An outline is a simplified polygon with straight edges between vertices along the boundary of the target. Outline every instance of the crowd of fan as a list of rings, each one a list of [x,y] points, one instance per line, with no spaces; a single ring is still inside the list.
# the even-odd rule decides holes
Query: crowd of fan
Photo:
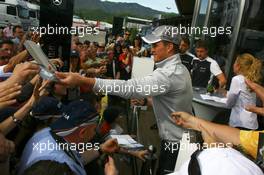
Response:
[[[99,165],[93,161],[103,153],[110,154],[118,152],[129,154],[143,160],[148,151],[128,151],[119,147],[115,139],[105,140],[105,137],[115,125],[116,120],[121,112],[116,106],[126,101],[118,97],[108,96],[108,108],[101,106],[101,94],[86,93],[91,87],[81,86],[67,88],[60,84],[41,79],[38,74],[40,69],[38,65],[32,62],[32,58],[22,44],[28,39],[41,44],[40,39],[36,33],[25,33],[20,26],[7,26],[0,34],[0,136],[0,160],[1,174],[87,174],[97,174],[104,173],[109,175],[117,174],[113,159],[109,156],[106,164]],[[257,151],[259,139],[258,135],[264,131],[246,131],[245,129],[255,130],[259,128],[256,122],[256,116],[253,112],[264,115],[263,108],[255,108],[256,93],[264,103],[264,89],[259,85],[261,78],[260,72],[261,68],[261,62],[248,53],[237,57],[234,67],[234,71],[237,75],[232,80],[230,91],[227,92],[228,104],[232,110],[230,122],[230,127],[211,123],[185,113],[177,112],[172,114],[175,124],[202,132],[205,142],[210,143],[214,142],[231,143],[236,146],[240,146],[251,156],[252,160],[257,159]],[[141,38],[137,35],[131,43],[130,34],[127,30],[123,35],[112,38],[106,43],[85,41],[80,43],[78,36],[73,36],[72,41],[69,72],[74,72],[86,77],[98,77],[108,79],[116,79],[127,80],[131,78],[131,74],[134,56],[150,57],[150,51],[143,46]],[[193,85],[206,88],[214,76],[218,81],[216,86],[221,89],[225,87],[226,79],[223,71],[216,61],[208,57],[208,48],[202,40],[196,44],[195,56],[188,52],[190,44],[187,38],[182,38],[179,48],[180,54],[183,63],[189,70]],[[44,143],[48,145],[48,141],[70,144],[91,143],[93,146],[98,143],[98,149],[88,149],[80,153],[81,147],[74,151],[52,150],[45,149],[45,153],[41,154],[39,149],[34,149],[34,143]],[[61,59],[55,58],[50,60],[52,64],[57,65],[58,71],[64,64]],[[250,163],[250,167],[257,174],[262,174],[261,170]],[[95,166],[104,166],[104,172],[95,171]],[[200,166],[206,167],[206,162],[201,158]],[[202,172],[208,171],[202,168]],[[207,67],[205,60],[209,63]],[[185,172],[184,168],[180,171]]]
[[[35,158],[43,161],[35,166],[36,161],[30,160],[30,156],[37,154],[26,152],[34,150],[30,139],[34,134],[34,138],[42,128],[50,127],[58,118],[66,123],[60,121],[52,127],[52,132],[63,133],[66,129],[72,132],[64,133],[62,138],[68,142],[73,143],[100,143],[100,154],[105,152],[110,153],[118,152],[128,154],[143,159],[147,152],[145,151],[129,151],[119,148],[115,139],[111,139],[105,142],[102,138],[109,133],[120,113],[122,109],[110,106],[106,109],[101,107],[101,100],[102,96],[100,94],[86,93],[86,87],[77,87],[67,88],[59,84],[53,82],[42,80],[38,74],[40,69],[26,50],[23,45],[26,40],[31,40],[37,43],[41,42],[39,36],[31,32],[24,32],[21,26],[8,26],[3,30],[1,30],[0,55],[0,75],[1,79],[0,86],[0,114],[1,118],[0,122],[1,138],[0,142],[1,172],[5,174],[43,174],[43,172],[50,174],[47,170],[51,170],[54,175],[64,171],[67,173],[72,174],[68,167],[69,163],[65,164],[64,158],[59,156],[52,152],[53,158],[49,159]],[[132,58],[134,54],[143,54],[139,47],[141,41],[139,37],[135,40],[135,46],[132,52],[130,45],[121,36],[116,45],[109,45],[105,50],[105,45],[101,43],[85,41],[84,43],[79,42],[77,38],[73,36],[69,70],[71,72],[79,72],[82,76],[99,77],[103,77],[111,79],[129,79],[131,75]],[[84,152],[82,156],[83,166],[97,157],[98,150],[87,150],[91,153]],[[108,157],[109,163],[105,165],[105,170],[106,174],[115,174],[116,170],[112,158]],[[57,58],[49,60],[59,69],[63,66],[62,60]],[[94,174],[104,173],[95,171],[95,165],[89,167],[90,164],[84,168],[90,172],[94,171]],[[109,96],[109,104],[113,104],[119,100]],[[74,173],[79,174],[85,174],[85,170],[79,170],[76,167]],[[100,126],[99,132],[93,131]],[[42,157],[46,155],[36,152]],[[71,118],[65,121],[65,116]],[[85,135],[79,136],[83,131]],[[103,168],[98,168],[101,172]],[[117,56],[119,60],[114,59]]]

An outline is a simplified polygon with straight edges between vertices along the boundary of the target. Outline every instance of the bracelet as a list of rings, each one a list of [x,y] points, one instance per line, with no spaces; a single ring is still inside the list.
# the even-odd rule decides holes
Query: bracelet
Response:
[[[11,117],[13,121],[16,125],[21,126],[22,125],[22,121],[18,119],[13,115],[15,114],[11,115]]]

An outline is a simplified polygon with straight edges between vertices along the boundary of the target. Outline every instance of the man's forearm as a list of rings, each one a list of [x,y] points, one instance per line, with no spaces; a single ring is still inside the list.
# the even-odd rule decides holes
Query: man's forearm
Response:
[[[28,54],[27,50],[25,50],[23,51],[11,58],[9,62],[12,64],[17,65],[15,64],[21,63],[21,62],[26,60],[28,56]]]
[[[7,65],[4,69],[5,74],[7,72],[12,72],[15,66],[20,63],[24,61],[25,61],[28,56],[28,52],[25,50],[21,52],[10,59],[8,64]]]
[[[15,112],[13,116],[17,119],[21,121],[24,119],[32,108],[33,105],[31,101],[29,100],[27,103],[16,112]],[[10,117],[8,118],[2,122],[0,123],[0,127],[1,133],[2,131],[4,135],[8,134],[16,125],[13,120],[12,117]]]
[[[226,82],[227,82],[224,74],[223,73],[217,76],[220,88],[224,88],[226,84]]]
[[[240,131],[239,129],[235,128],[225,125],[216,124],[202,119],[198,117],[194,117],[193,120],[194,120],[194,124],[193,129],[198,130],[199,130],[199,125],[201,125],[212,135],[216,137],[218,141],[226,143],[231,143],[234,145],[239,145],[240,143],[239,135]]]
[[[89,90],[92,90],[95,84],[95,81],[97,81],[93,78],[91,78],[80,76],[78,82],[79,80],[79,86],[83,86],[88,87]]]

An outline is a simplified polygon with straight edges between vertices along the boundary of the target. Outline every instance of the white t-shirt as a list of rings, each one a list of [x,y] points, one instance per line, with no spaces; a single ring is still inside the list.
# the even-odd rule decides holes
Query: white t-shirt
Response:
[[[186,54],[194,58],[196,56],[191,53],[192,52],[187,51],[186,51],[185,55]]]
[[[210,72],[215,76],[219,75],[219,74],[223,73],[218,64],[215,60],[209,57],[206,58],[202,60],[198,59],[200,58],[194,57],[193,61],[196,60],[203,61],[207,61],[211,63],[210,66]]]
[[[239,152],[234,149],[230,148],[210,148],[202,151],[198,156],[198,160],[201,172],[202,175],[263,175],[262,171],[261,170],[255,163],[248,159]],[[169,174],[170,175],[188,175],[188,167],[190,159],[187,162],[183,164],[179,171]]]
[[[232,107],[231,115],[230,116],[229,125],[233,127],[242,127],[250,129],[257,129],[258,127],[257,114],[248,111],[244,108],[248,105],[256,105],[256,95],[255,93],[250,91],[247,86],[245,82],[245,77],[242,75],[238,75],[234,77],[233,77],[231,82],[230,89],[227,94],[227,105],[228,107]]]

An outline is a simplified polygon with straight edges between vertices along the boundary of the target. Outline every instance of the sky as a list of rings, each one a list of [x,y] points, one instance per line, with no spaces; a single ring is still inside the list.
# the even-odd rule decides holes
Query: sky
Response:
[[[167,12],[171,12],[176,13],[178,12],[177,9],[176,5],[175,0],[108,0],[106,1],[119,2],[136,3],[137,3],[146,7],[149,7],[156,10]],[[101,1],[105,1],[107,0],[103,0]]]

